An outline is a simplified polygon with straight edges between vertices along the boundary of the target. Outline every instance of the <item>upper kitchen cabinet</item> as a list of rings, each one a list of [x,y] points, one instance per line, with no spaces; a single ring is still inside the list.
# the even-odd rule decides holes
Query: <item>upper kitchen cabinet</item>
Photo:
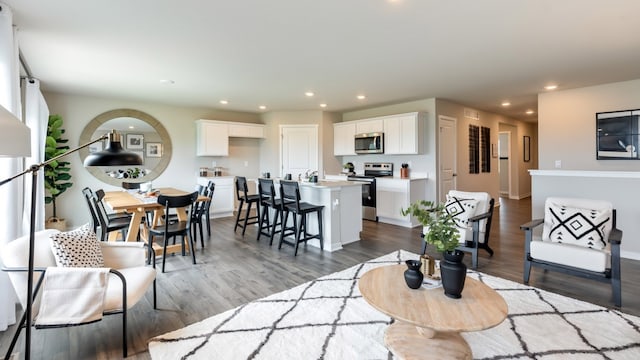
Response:
[[[356,129],[355,134],[371,133],[378,133],[384,131],[384,121],[380,118],[375,118],[373,119],[369,119],[356,121]]]
[[[384,124],[384,154],[419,154],[420,150],[419,142],[420,140],[419,136],[421,127],[420,113],[409,113],[385,117],[383,120]]]
[[[337,123],[333,124],[334,128],[334,156],[351,155],[355,155],[355,144],[356,124],[353,122],[344,122],[342,123]]]
[[[254,138],[265,138],[264,125],[260,124],[242,123],[213,120],[196,120],[196,130],[197,134],[196,143],[196,156],[229,156],[229,137]]]
[[[196,156],[228,156],[229,152],[229,125],[225,122],[206,120],[196,120],[196,127],[197,136],[196,141]]]
[[[229,137],[255,138],[265,138],[264,129],[264,125],[259,124],[237,123],[232,123],[228,125],[229,127]]]

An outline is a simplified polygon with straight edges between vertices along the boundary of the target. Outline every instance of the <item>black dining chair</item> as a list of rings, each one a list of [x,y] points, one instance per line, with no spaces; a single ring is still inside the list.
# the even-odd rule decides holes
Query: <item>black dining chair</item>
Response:
[[[100,189],[95,191],[93,198],[93,209],[100,228],[100,241],[108,241],[108,234],[114,231],[121,231],[122,239],[125,240],[127,232],[131,222],[131,216],[128,215],[123,217],[109,217],[104,206],[103,201],[105,195],[104,190]]]
[[[316,205],[300,201],[301,200],[298,182],[292,181],[280,180],[280,187],[281,209],[283,213],[282,223],[282,227],[278,249],[281,249],[283,243],[295,246],[294,256],[297,256],[299,243],[304,242],[306,246],[308,240],[313,239],[319,239],[321,251],[323,248],[323,224],[322,219],[324,206],[320,205]],[[308,234],[307,215],[314,212],[317,214],[318,230],[318,234]],[[287,222],[289,213],[293,213],[293,226],[287,226]],[[295,236],[293,244],[285,238],[291,235]]]
[[[100,225],[99,218],[98,220],[93,197],[94,199],[94,193],[89,187],[85,187],[82,191],[84,197],[91,216],[93,232],[97,234],[97,230]],[[107,214],[109,221],[120,218],[125,218],[130,220],[131,215],[123,212],[109,213],[104,206],[104,203],[101,201],[100,203],[102,211]]]
[[[203,223],[206,222],[208,230],[208,236],[210,236],[210,226],[209,211],[213,195],[215,188],[215,184],[210,181],[206,187],[202,187],[202,191],[199,194],[207,197],[207,200],[201,201],[196,202],[194,210],[192,214],[193,230],[193,238],[197,243],[197,233],[200,233],[201,246],[204,248],[204,238]]]
[[[156,260],[153,245],[156,237],[162,237],[163,244],[162,267],[163,274],[165,269],[167,246],[170,239],[175,239],[176,236],[181,236],[182,246],[182,255],[185,256],[185,249],[186,241],[189,240],[189,250],[192,256],[192,262],[196,265],[195,250],[195,246],[193,238],[191,235],[191,229],[193,216],[192,215],[195,208],[195,204],[199,194],[197,191],[189,194],[175,196],[159,195],[157,202],[164,207],[164,213],[168,214],[173,210],[184,208],[187,214],[186,220],[169,221],[168,219],[162,224],[156,227],[149,227],[149,255],[153,260],[154,269]]]
[[[249,194],[248,191],[247,181],[245,177],[237,176],[235,182],[237,199],[239,203],[237,210],[236,220],[234,228],[234,233],[239,226],[243,229],[242,234],[244,237],[247,225],[256,224],[260,218],[259,195],[257,194]],[[250,216],[251,208],[253,204],[256,204],[256,216]],[[246,202],[247,205],[246,212],[241,220],[243,206]]]
[[[259,206],[261,207],[261,215],[258,224],[258,229],[256,241],[260,240],[261,235],[269,236],[270,241],[268,245],[272,245],[274,236],[282,230],[282,200],[277,197],[273,179],[261,178],[258,181]],[[271,212],[273,215],[273,220],[270,219]]]

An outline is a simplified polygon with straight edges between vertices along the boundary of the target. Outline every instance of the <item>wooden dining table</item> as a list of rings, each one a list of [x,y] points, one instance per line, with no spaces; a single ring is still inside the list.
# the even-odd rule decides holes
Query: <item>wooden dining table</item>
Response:
[[[147,225],[143,220],[146,213],[150,212],[154,213],[151,223],[152,228],[162,225],[162,216],[164,213],[164,206],[157,202],[157,193],[163,195],[176,196],[189,194],[189,192],[169,187],[165,188],[160,188],[155,191],[156,195],[149,195],[132,191],[112,191],[106,192],[103,200],[112,210],[117,212],[126,211],[132,215],[130,223],[125,241],[137,241],[140,233],[140,239],[148,243],[149,237]],[[180,208],[176,210],[179,221],[187,221],[187,216],[186,209]],[[167,253],[173,253],[179,251],[183,248],[179,245],[167,245]],[[162,247],[154,244],[153,247],[156,255],[162,254]],[[113,232],[109,234],[109,241],[114,241],[117,236],[117,232]],[[196,201],[208,201],[207,196],[199,195]],[[188,250],[188,241],[186,248]]]

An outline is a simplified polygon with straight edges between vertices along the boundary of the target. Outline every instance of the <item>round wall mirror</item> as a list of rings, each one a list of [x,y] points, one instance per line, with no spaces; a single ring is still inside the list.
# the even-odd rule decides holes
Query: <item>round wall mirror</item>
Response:
[[[149,182],[158,177],[167,167],[171,158],[172,148],[170,137],[163,125],[156,119],[150,115],[140,111],[129,109],[116,109],[98,115],[86,125],[79,139],[79,144],[85,144],[115,129],[121,135],[123,148],[127,151],[136,153],[143,158],[143,166],[97,167],[87,167],[86,169],[99,180],[114,186],[122,186],[122,182],[139,183]],[[91,153],[103,150],[106,143],[98,142],[78,151],[82,161]]]

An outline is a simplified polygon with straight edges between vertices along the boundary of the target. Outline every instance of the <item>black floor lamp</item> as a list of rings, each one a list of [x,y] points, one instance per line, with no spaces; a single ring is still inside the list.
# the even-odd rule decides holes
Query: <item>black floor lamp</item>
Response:
[[[30,359],[33,292],[34,255],[36,202],[37,190],[37,173],[43,167],[59,159],[97,142],[107,140],[107,145],[103,151],[90,154],[84,161],[84,166],[108,166],[131,165],[142,165],[143,161],[139,155],[124,151],[121,144],[120,135],[115,130],[98,138],[39,164],[34,164],[26,170],[0,182],[0,186],[29,173],[32,173],[30,215],[29,245],[27,303],[24,316],[26,317],[25,330],[25,359]],[[26,128],[27,150],[29,146],[29,129],[24,125],[9,112],[0,106],[0,133],[6,133],[5,126],[11,135],[12,130],[20,128],[20,136],[24,135],[24,128]],[[10,147],[8,151],[1,153],[12,157],[29,156],[29,151],[18,152]],[[19,326],[16,331],[21,331]]]

